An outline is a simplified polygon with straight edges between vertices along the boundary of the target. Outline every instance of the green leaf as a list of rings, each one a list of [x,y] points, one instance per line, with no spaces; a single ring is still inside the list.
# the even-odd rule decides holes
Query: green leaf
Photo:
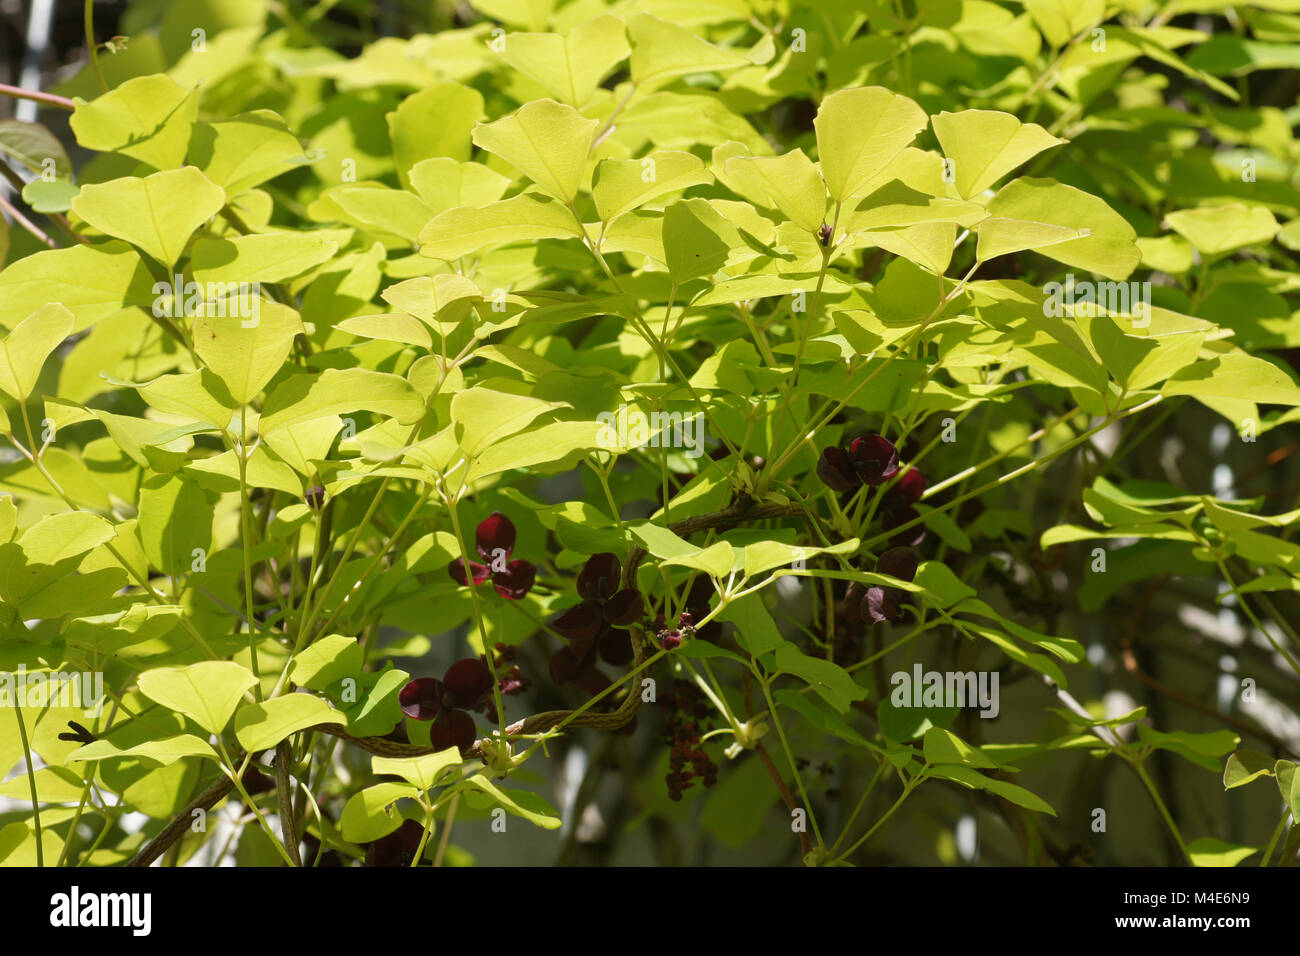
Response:
[[[758,657],[786,643],[780,633],[759,594],[749,594],[728,604],[724,610],[718,615],[718,619],[731,622],[736,626],[738,643],[754,657]]]
[[[139,691],[155,702],[189,717],[211,733],[220,734],[246,692],[257,682],[254,676],[245,666],[229,661],[205,661],[183,667],[158,668],[141,673],[138,679]]]
[[[602,15],[580,22],[564,37],[554,33],[511,33],[506,37],[498,54],[506,63],[541,86],[558,100],[574,107],[581,107],[589,101],[602,81],[630,52],[623,22],[614,16]]]
[[[40,308],[17,325],[0,343],[0,390],[17,401],[25,402],[35,387],[47,358],[73,331],[75,323],[72,313],[61,304],[51,303]]]
[[[98,230],[131,243],[168,268],[175,265],[194,231],[219,212],[225,203],[225,193],[197,170],[188,166],[180,169],[156,173],[143,179],[126,177],[104,183],[84,186],[71,206],[73,212]]]
[[[265,182],[291,170],[294,166],[306,160],[302,145],[278,114],[270,110],[260,109],[209,123],[200,123],[195,128],[190,150],[190,161],[199,167],[211,182],[222,188],[226,197],[232,199]]]
[[[720,215],[705,199],[689,199],[676,202],[664,209],[662,236],[667,268],[674,281],[680,284],[692,278],[712,275],[725,264],[732,248],[741,246],[742,242],[735,228]]]
[[[1053,48],[1062,47],[1084,30],[1103,18],[1105,10],[1105,0],[1026,0],[1025,7]]]
[[[1010,113],[987,110],[965,110],[957,113],[943,112],[933,118],[932,123],[945,155],[953,164],[954,181],[959,195],[964,199],[969,199],[982,193],[1008,173],[1042,151],[1067,142],[1050,134],[1038,124],[1024,123]]]
[[[544,98],[525,105],[513,114],[489,124],[478,124],[473,133],[473,143],[511,164],[548,193],[567,204],[572,202],[582,182],[592,141],[598,121],[585,118],[575,108]]]
[[[237,740],[250,753],[269,749],[294,733],[318,724],[344,724],[345,717],[319,698],[308,694],[294,693],[271,699],[261,703],[245,705],[236,712],[234,727]]]
[[[417,162],[409,171],[410,186],[434,213],[441,213],[459,206],[477,208],[499,200],[510,184],[510,180],[480,163],[466,162],[462,163],[445,157],[437,157]]]
[[[557,812],[544,798],[530,792],[516,789],[508,791],[498,786],[481,775],[474,775],[465,779],[465,784],[481,791],[489,797],[490,804],[502,807],[510,814],[521,817],[541,828],[550,830],[559,828],[562,822]]]
[[[980,748],[970,745],[946,729],[931,726],[924,734],[923,745],[925,759],[932,764],[954,764],[979,769],[994,769],[999,765],[986,755]]]
[[[973,789],[985,790],[1018,805],[1037,812],[1045,813],[1055,816],[1055,811],[1047,802],[1030,791],[1017,785],[979,773],[976,770],[961,766],[943,765],[932,768],[931,773],[934,777],[951,780]]]
[[[451,416],[461,448],[472,457],[499,441],[521,431],[540,415],[569,406],[561,402],[549,402],[527,396],[495,391],[480,386],[456,392],[451,401]]]
[[[1167,213],[1165,219],[1171,229],[1188,240],[1203,256],[1218,257],[1244,247],[1270,242],[1279,231],[1279,225],[1269,210],[1262,206],[1233,203]]]
[[[397,375],[360,368],[345,369],[326,369],[318,375],[295,375],[278,384],[268,395],[263,404],[259,428],[263,435],[307,421],[362,409],[393,418],[401,424],[411,425],[424,415],[424,402],[407,381]]]
[[[133,746],[121,748],[108,739],[100,739],[79,748],[67,756],[68,761],[93,761],[116,758],[143,758],[163,766],[169,765],[185,757],[196,756],[218,761],[218,754],[207,742],[192,734],[182,734],[177,736],[143,742]]]
[[[185,157],[198,107],[198,98],[167,76],[161,74],[130,79],[92,101],[76,100],[76,108],[69,122],[79,144],[89,150],[119,152],[162,170],[179,166]]]
[[[248,319],[202,316],[195,319],[193,325],[194,350],[207,367],[224,383],[234,401],[242,405],[256,397],[280,369],[289,355],[294,337],[305,330],[297,311],[278,303],[265,301],[259,303],[260,315],[250,327]]]
[[[825,548],[819,547],[797,546],[778,541],[760,541],[745,545],[744,551],[744,573],[747,578],[751,578],[765,571],[788,566],[800,561],[804,562],[819,555],[828,554],[852,554],[856,552],[860,542],[856,537]]]
[[[418,163],[429,158],[444,157],[463,163],[470,158],[472,129],[485,116],[483,96],[476,90],[458,83],[448,82],[433,84],[403,100],[397,109],[387,115],[387,123],[399,180],[404,188],[411,186],[409,172]]]
[[[426,791],[436,785],[447,769],[461,766],[462,760],[457,749],[452,747],[435,753],[407,758],[386,758],[379,756],[372,756],[372,772],[379,776],[392,775],[399,776],[421,791]]]
[[[39,123],[10,119],[0,120],[0,153],[35,173],[55,177],[59,180],[65,180],[72,175],[72,166],[61,143],[48,128]]]
[[[979,235],[977,257],[982,261],[1024,249],[1031,249],[1067,265],[1097,273],[1113,280],[1125,280],[1141,261],[1141,254],[1135,242],[1136,232],[1128,222],[1098,197],[1052,180],[1021,177],[1004,186],[989,204],[990,217],[974,227]]]
[[[756,61],[750,56],[714,46],[682,27],[648,14],[636,13],[625,18],[627,34],[631,44],[630,69],[633,82],[641,89],[687,74],[724,71],[752,65]]]
[[[544,239],[581,238],[583,234],[573,215],[562,202],[530,193],[524,193],[512,198],[489,204],[477,209],[453,208],[438,215],[426,224],[418,236],[421,255],[450,261],[494,245]]]
[[[1286,760],[1280,760],[1275,763],[1274,772],[1282,798],[1290,810],[1294,826],[1300,819],[1300,773],[1297,773],[1297,763]]]
[[[1183,731],[1166,733],[1151,728],[1144,724],[1138,724],[1139,739],[1148,746],[1173,752],[1198,765],[1215,772],[1219,771],[1221,764],[1219,758],[1233,750],[1241,740],[1237,735],[1227,729],[1205,733],[1194,733]]]
[[[63,179],[48,181],[37,179],[24,186],[21,194],[24,201],[35,211],[41,213],[66,213],[71,207],[71,202],[80,192],[80,186]],[[4,257],[0,256],[0,262]]]
[[[826,219],[826,189],[816,167],[800,149],[795,149],[776,157],[733,157],[725,163],[726,174],[741,194],[759,204],[777,208],[787,218],[806,231],[816,233]]]
[[[206,553],[212,549],[212,505],[196,483],[173,476],[156,476],[141,484],[137,526],[144,552],[153,567],[168,575],[183,575],[189,573],[194,560],[193,551],[199,549]]]
[[[195,281],[205,285],[210,282],[259,282],[274,283],[293,278],[329,260],[338,250],[338,242],[300,233],[276,232],[221,239],[198,239],[191,250],[191,267]]]
[[[290,673],[290,680],[298,686],[321,691],[345,677],[357,675],[361,672],[364,662],[364,653],[356,638],[336,634],[322,637],[296,655]]]
[[[593,175],[593,196],[599,217],[607,224],[623,214],[662,196],[681,191],[691,186],[713,182],[703,160],[687,152],[663,150],[652,153],[641,159],[605,158],[596,165]]]
[[[125,243],[111,242],[92,246],[77,244],[68,248],[42,251],[18,260],[0,271],[0,326],[10,329],[33,312],[52,302],[60,303],[73,312],[76,319],[75,331],[81,331],[130,304],[146,304],[151,301],[150,291],[153,280],[137,252]]]
[[[716,579],[726,578],[735,567],[736,557],[733,547],[727,541],[719,541],[706,548],[700,549],[693,548],[690,553],[664,559],[660,564],[664,566],[673,565],[693,568],[702,571]]]
[[[1187,850],[1193,866],[1198,867],[1235,867],[1248,858],[1259,852],[1259,848],[1232,844],[1216,838],[1204,837],[1188,843]]]
[[[1224,769],[1223,780],[1225,790],[1240,787],[1262,776],[1274,776],[1274,760],[1266,754],[1248,749],[1235,752],[1229,756]]]
[[[346,804],[340,818],[340,829],[344,840],[353,843],[369,843],[384,837],[398,828],[405,818],[393,807],[398,800],[418,797],[419,791],[406,783],[384,782],[365,789],[353,795]]]
[[[1166,395],[1190,395],[1196,397],[1235,399],[1248,396],[1251,401],[1300,407],[1300,389],[1292,379],[1275,364],[1238,350],[1218,357],[1198,362],[1171,375],[1160,390]]]
[[[865,699],[868,693],[866,689],[857,684],[849,673],[839,666],[829,661],[805,655],[792,644],[785,643],[775,649],[775,665],[778,672],[792,674],[804,680],[824,699],[840,713],[847,713],[852,701]]]
[[[908,146],[928,121],[926,114],[914,101],[881,87],[867,87],[836,91],[822,100],[814,123],[822,172],[832,200],[842,203],[868,183]]]

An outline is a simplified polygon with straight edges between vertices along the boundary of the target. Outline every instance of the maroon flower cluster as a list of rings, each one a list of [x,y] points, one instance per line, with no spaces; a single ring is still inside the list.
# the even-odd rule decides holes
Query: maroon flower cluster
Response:
[[[432,748],[439,751],[455,746],[463,752],[474,744],[476,731],[470,712],[483,709],[491,703],[492,675],[486,664],[475,657],[456,662],[449,667],[441,681],[435,678],[418,678],[405,685],[399,695],[399,705],[407,716],[418,721],[432,721],[430,736]]]
[[[878,486],[886,482],[899,470],[899,456],[897,448],[880,434],[871,434],[855,439],[847,449],[831,446],[824,449],[817,465],[817,474],[828,487],[840,492],[849,491],[860,485]]]
[[[611,553],[600,553],[590,557],[579,574],[576,587],[583,601],[561,613],[553,623],[554,628],[569,640],[569,646],[561,648],[550,657],[549,670],[552,678],[557,684],[574,683],[593,695],[609,687],[610,681],[597,667],[598,659],[614,666],[625,666],[634,658],[630,635],[622,629],[636,623],[644,613],[644,597],[636,588],[620,588],[622,569],[620,560]]]
[[[463,586],[472,583],[476,586],[490,578],[499,594],[505,599],[520,600],[532,589],[536,574],[535,565],[525,560],[512,558],[516,537],[516,530],[512,522],[499,512],[494,512],[478,525],[476,531],[476,552],[487,564],[468,562],[468,572],[465,559],[457,558],[448,568],[451,577]]]
[[[701,729],[703,722],[711,716],[709,705],[697,687],[688,681],[674,680],[672,691],[661,695],[659,699],[667,715],[664,729],[669,747],[670,768],[665,778],[669,797],[675,801],[680,801],[683,792],[693,785],[694,780],[699,779],[706,789],[717,783],[718,768],[701,745]]]

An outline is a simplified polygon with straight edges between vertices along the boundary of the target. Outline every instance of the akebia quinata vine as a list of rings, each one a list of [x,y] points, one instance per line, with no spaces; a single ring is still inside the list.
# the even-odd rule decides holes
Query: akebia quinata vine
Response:
[[[52,867],[172,866],[423,867],[482,864],[1286,866],[1298,854],[1300,414],[1294,56],[1300,28],[1277,4],[1042,2],[516,2],[97,5],[45,61],[82,65],[0,93],[22,109],[0,125],[0,430],[0,865]]]

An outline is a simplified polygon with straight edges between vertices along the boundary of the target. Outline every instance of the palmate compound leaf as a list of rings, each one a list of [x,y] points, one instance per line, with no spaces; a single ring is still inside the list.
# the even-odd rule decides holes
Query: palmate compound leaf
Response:
[[[567,204],[572,202],[582,182],[592,141],[599,121],[587,118],[572,107],[547,98],[526,104],[514,113],[491,123],[478,125],[472,133],[475,144],[509,163],[548,193]]]
[[[534,242],[540,239],[582,238],[582,232],[576,219],[563,203],[553,198],[530,193],[523,194],[478,208],[454,208],[441,213],[424,226],[419,235],[420,255],[451,261],[490,246],[516,242]]]
[[[1022,122],[1012,114],[988,110],[965,110],[957,113],[943,112],[933,118],[932,125],[946,156],[951,162],[957,192],[964,199],[969,199],[983,192],[1011,171],[1044,150],[1065,143],[1036,124]]]
[[[1002,187],[989,205],[989,218],[974,226],[979,236],[976,256],[982,261],[1013,252],[1030,249],[1070,266],[1087,270],[1117,281],[1126,279],[1141,261],[1141,254],[1136,245],[1136,232],[1130,224],[1098,197],[1053,180],[1021,177]]]
[[[145,178],[125,177],[103,183],[84,186],[71,205],[72,212],[90,225],[104,233],[129,242],[169,269],[175,265],[193,232],[219,212],[225,203],[225,193],[196,168],[187,166],[180,169],[159,172]]]
[[[73,330],[75,323],[72,313],[61,304],[51,303],[40,308],[21,322],[0,341],[0,390],[17,401],[24,402],[34,389],[46,360]]]
[[[814,123],[822,174],[832,200],[841,203],[857,192],[908,146],[929,120],[926,114],[913,100],[880,87],[839,90],[823,99]]]
[[[205,661],[183,667],[167,667],[146,671],[138,677],[139,691],[158,704],[188,716],[210,733],[221,734],[243,696],[256,682],[254,675],[242,665],[231,661]]]

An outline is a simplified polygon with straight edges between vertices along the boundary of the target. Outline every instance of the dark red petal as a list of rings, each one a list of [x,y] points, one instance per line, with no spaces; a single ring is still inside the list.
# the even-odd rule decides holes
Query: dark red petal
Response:
[[[925,537],[926,533],[923,521],[918,523],[912,527],[891,536],[890,543],[896,547],[914,547],[919,545]],[[888,531],[919,518],[919,513],[914,509],[910,507],[892,512],[885,517],[884,528]]]
[[[893,507],[900,507],[916,503],[920,500],[928,484],[923,476],[914,466],[899,478],[887,493],[888,504]]]
[[[431,743],[435,751],[441,751],[454,746],[463,751],[472,746],[476,738],[476,731],[473,719],[464,710],[450,710],[443,713],[433,724],[431,730]]]
[[[587,560],[577,579],[577,591],[584,600],[602,600],[611,597],[619,588],[621,576],[621,564],[617,556],[611,553],[598,553]]]
[[[512,522],[500,512],[494,512],[478,525],[476,531],[476,542],[478,553],[484,560],[490,563],[495,559],[502,561],[508,560],[514,548],[516,539],[516,530]]]
[[[563,635],[571,639],[589,639],[595,636],[602,626],[601,608],[593,602],[585,601],[566,610],[554,621],[552,626]]]
[[[618,627],[626,627],[636,622],[642,615],[644,608],[644,600],[638,589],[629,588],[618,592],[607,601],[603,609],[604,617],[607,622]]]
[[[878,485],[884,483],[898,471],[898,452],[895,446],[881,435],[871,434],[854,440],[848,452],[858,477],[868,485]]]
[[[599,652],[602,660],[611,665],[620,667],[629,663],[633,657],[633,649],[630,636],[627,632],[618,630],[610,630],[601,639],[599,645]]]
[[[909,582],[913,580],[918,567],[919,559],[917,553],[909,546],[891,548],[882,554],[876,562],[876,571]]]
[[[526,596],[535,582],[536,569],[532,563],[521,559],[510,561],[505,570],[493,573],[492,577],[495,588],[502,597],[512,600],[519,600]]]
[[[847,491],[858,485],[860,481],[847,454],[840,447],[828,446],[820,455],[816,468],[817,474],[825,484],[833,490],[840,492]]]
[[[549,660],[549,672],[552,680],[558,684],[563,684],[573,681],[581,671],[582,665],[578,655],[568,648],[564,647],[555,652]]]
[[[465,560],[458,557],[448,568],[453,579],[463,586],[469,584],[469,580],[465,570]],[[469,567],[472,573],[474,585],[478,585],[487,579],[491,573],[489,568],[475,562],[469,562]]]
[[[446,672],[443,681],[443,705],[450,708],[472,709],[492,688],[492,676],[488,667],[478,658],[467,658],[454,663]]]
[[[435,718],[441,707],[443,689],[442,682],[434,678],[420,678],[411,681],[405,685],[399,693],[399,704],[402,710],[407,716],[420,721],[427,721]]]

